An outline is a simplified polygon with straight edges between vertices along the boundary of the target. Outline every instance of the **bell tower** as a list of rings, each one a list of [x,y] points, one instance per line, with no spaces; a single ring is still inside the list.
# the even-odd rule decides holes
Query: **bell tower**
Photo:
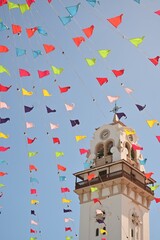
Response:
[[[80,240],[149,240],[149,207],[151,202],[154,198],[154,193],[150,187],[154,185],[155,181],[154,179],[145,177],[145,171],[144,166],[140,164],[143,159],[141,152],[142,148],[138,144],[138,138],[134,129],[126,126],[119,120],[118,115],[115,113],[112,123],[104,125],[96,129],[90,144],[90,148],[85,165],[85,170],[73,174],[76,178],[75,187],[75,193],[79,196],[80,206]]]

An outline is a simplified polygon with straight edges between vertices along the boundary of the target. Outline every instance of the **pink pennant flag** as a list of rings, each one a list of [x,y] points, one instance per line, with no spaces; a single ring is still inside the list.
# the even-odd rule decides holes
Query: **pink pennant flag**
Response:
[[[66,110],[68,111],[72,111],[74,109],[75,105],[74,103],[70,104],[65,104]]]
[[[107,96],[108,99],[110,103],[114,103],[113,102],[118,100],[119,98],[119,96]]]
[[[50,75],[50,71],[48,70],[42,71],[38,70],[38,74],[39,78],[42,78],[46,76]]]
[[[39,225],[37,224],[39,223],[33,220],[31,220],[31,224],[35,225]]]
[[[0,102],[0,109],[3,108],[9,109],[10,107],[4,102]]]
[[[125,88],[123,89],[127,92],[126,93],[130,94],[134,91],[133,90],[129,88]]]
[[[160,10],[158,10],[154,12],[155,14],[160,15]]]
[[[133,151],[134,150],[143,150],[143,147],[137,146],[139,145],[132,144]]]
[[[55,129],[59,128],[59,125],[57,124],[50,123],[50,127],[52,130]]]
[[[26,122],[26,128],[33,128],[34,126],[34,124],[30,122]]]
[[[89,152],[89,150],[87,149],[82,148],[80,149],[79,150],[81,155]]]
[[[160,141],[160,136],[156,136],[156,137],[158,141],[159,143]]]
[[[19,69],[19,73],[20,77],[30,76],[30,73],[24,69]]]
[[[66,223],[70,221],[74,221],[74,219],[70,218],[64,218],[64,222]]]

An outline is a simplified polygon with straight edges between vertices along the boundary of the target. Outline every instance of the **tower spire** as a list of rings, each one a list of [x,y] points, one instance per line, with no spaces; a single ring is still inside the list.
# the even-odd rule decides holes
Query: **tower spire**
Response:
[[[118,107],[115,101],[115,105],[114,108],[109,112],[113,112],[114,113],[113,120],[114,124],[115,123],[119,121],[119,119],[116,113],[118,112],[118,110],[122,107]]]

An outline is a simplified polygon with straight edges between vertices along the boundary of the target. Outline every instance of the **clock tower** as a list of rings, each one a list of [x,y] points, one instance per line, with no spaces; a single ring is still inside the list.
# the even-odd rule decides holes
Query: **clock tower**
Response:
[[[151,201],[154,199],[154,193],[149,186],[154,186],[155,180],[151,178],[146,178],[144,166],[142,163],[143,159],[141,152],[142,148],[138,144],[138,138],[134,129],[128,127],[121,122],[118,117],[118,114],[115,114],[112,123],[106,124],[96,129],[90,144],[90,149],[86,161],[85,166],[89,166],[85,170],[75,173],[74,175],[76,179],[75,186],[75,193],[79,196],[80,206],[80,235],[79,240],[149,240],[149,209]]]

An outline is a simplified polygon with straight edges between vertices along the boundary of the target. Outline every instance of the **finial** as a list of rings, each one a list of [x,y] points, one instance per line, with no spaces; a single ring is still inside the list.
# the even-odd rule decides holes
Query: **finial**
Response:
[[[121,107],[118,107],[115,101],[115,105],[114,108],[109,112],[112,112],[116,114]]]

